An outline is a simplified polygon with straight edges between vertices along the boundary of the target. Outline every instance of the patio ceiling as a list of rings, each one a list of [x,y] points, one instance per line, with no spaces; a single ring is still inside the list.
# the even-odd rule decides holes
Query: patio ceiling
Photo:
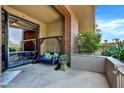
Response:
[[[31,17],[36,19],[47,24],[51,23],[58,20],[62,18],[60,14],[54,9],[53,8],[53,7],[46,5],[10,5],[8,6],[23,13],[29,16],[31,16]]]
[[[95,20],[95,6],[93,5],[72,5],[70,6],[74,13],[78,19],[79,23],[79,30],[84,30],[88,28],[94,28]]]
[[[88,15],[89,17],[89,13],[88,12],[92,9],[96,9],[95,8],[94,6],[88,5],[71,5],[71,8],[76,15],[79,20],[79,21],[83,21],[85,16],[87,18]],[[94,12],[93,10],[92,12]],[[92,15],[91,14],[91,16],[92,16]],[[93,8],[93,7],[94,7],[94,8]]]

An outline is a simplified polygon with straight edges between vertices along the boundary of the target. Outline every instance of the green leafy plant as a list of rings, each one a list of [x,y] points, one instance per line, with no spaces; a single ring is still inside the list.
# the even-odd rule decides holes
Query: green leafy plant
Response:
[[[22,51],[22,47],[21,44],[16,44],[12,43],[9,39],[9,45],[8,43],[9,47],[9,52],[15,52]]]
[[[77,36],[77,41],[78,53],[93,53],[99,48],[100,38],[101,40],[101,35],[93,33],[94,32],[88,32],[82,33],[84,32],[79,32]]]
[[[11,52],[15,52],[17,50],[15,48],[11,47],[9,47],[9,51]]]
[[[110,56],[114,58],[116,58],[123,62],[124,62],[124,43],[121,42],[117,44],[111,45],[107,47],[106,48],[102,53],[102,55],[106,56]]]
[[[60,62],[64,62],[63,61],[66,63],[70,62],[69,61],[69,56],[66,54],[62,54],[59,59]]]

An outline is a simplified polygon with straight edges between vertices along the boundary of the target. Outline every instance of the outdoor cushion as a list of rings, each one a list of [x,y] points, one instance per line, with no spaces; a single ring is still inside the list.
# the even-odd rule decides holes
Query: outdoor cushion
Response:
[[[44,58],[49,58],[50,53],[44,53]]]
[[[51,62],[52,60],[53,59],[45,58],[37,58],[37,61],[46,61]]]
[[[54,63],[55,62],[58,62],[58,58],[53,58]]]
[[[54,59],[44,58],[37,58],[37,61],[44,61],[52,63],[53,62],[58,62],[58,59]]]
[[[51,63],[55,63],[59,62],[58,58],[59,60],[59,53],[49,52],[45,52],[43,56],[44,57],[38,58],[35,60],[43,62],[41,61],[43,61]]]
[[[53,57],[58,57],[59,55],[59,53],[54,53]]]
[[[52,59],[52,57],[54,56],[49,54],[47,58]]]

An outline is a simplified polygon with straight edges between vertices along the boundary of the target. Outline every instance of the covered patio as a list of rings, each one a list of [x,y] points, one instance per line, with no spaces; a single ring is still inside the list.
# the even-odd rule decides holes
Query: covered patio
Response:
[[[47,51],[52,52],[65,53],[65,49],[63,48],[68,48],[66,43],[69,43],[69,40],[68,42],[64,42],[64,39],[66,34],[63,34],[65,30],[64,29],[64,17],[58,12],[54,6],[48,6],[50,5],[42,6],[21,6],[11,5],[9,6],[2,6],[2,24],[3,28],[2,29],[4,38],[2,38],[5,43],[3,42],[2,48],[3,54],[2,58],[3,66],[3,70],[5,70],[9,68],[18,66],[30,63],[32,63],[32,61],[36,53],[37,52],[42,55],[43,53]],[[13,31],[13,32],[17,30],[20,29],[22,30],[22,37],[21,35],[22,40],[19,41],[21,51],[10,51],[11,48],[8,46],[14,45],[10,39],[9,33]],[[39,12],[38,9],[41,9],[42,11],[43,12]],[[71,52],[68,49],[67,53]],[[17,36],[14,40],[18,39]],[[10,28],[15,28],[11,30],[10,29]],[[48,43],[49,45],[49,46],[47,45]],[[34,7],[33,9],[31,8]],[[20,35],[19,33],[18,35]],[[69,36],[68,38],[70,38]],[[47,16],[48,15],[50,16]],[[12,39],[12,36],[11,37]]]
[[[7,85],[3,87],[11,87],[16,88],[14,87],[21,88],[19,87],[24,88],[24,87],[31,88],[35,87],[36,88],[58,88],[80,88],[110,88],[108,87],[115,88],[123,88],[124,86],[124,73],[123,66],[124,66],[122,63],[115,59],[110,57],[98,56],[91,56],[75,55],[71,55],[71,68],[68,68],[68,70],[64,71],[57,70],[59,71],[54,70],[55,66],[56,65],[40,64],[31,64],[15,68],[7,70],[8,71],[21,71],[21,73],[17,75],[14,79],[10,80],[12,81]]]
[[[13,88],[45,88],[43,87],[48,88],[94,88],[109,88],[109,85],[106,78],[104,74],[102,74],[94,72],[83,70],[74,69],[70,68],[65,72],[61,71],[55,71],[54,68],[56,66],[51,65],[41,64],[31,64],[27,65],[11,69],[10,70],[10,71],[14,71],[21,70],[22,72],[16,77],[6,86],[4,87]]]
[[[31,38],[36,45],[36,50],[34,51],[38,51],[41,55],[42,54],[46,51],[59,52],[70,55],[70,66],[67,71],[64,72],[59,70],[58,71],[54,71],[55,65],[43,64],[44,63],[38,64],[30,64],[14,68],[8,69],[7,68],[5,72],[14,71],[20,71],[20,73],[15,77],[5,86],[2,87],[4,87],[11,88],[9,87],[16,88],[14,87],[21,88],[49,88],[47,87],[52,88],[52,87],[57,88],[62,88],[66,87],[71,88],[71,87],[76,88],[74,87],[81,88],[110,88],[108,87],[116,88],[120,88],[124,87],[124,68],[123,70],[124,65],[122,63],[115,59],[102,56],[93,56],[91,55],[87,56],[76,54],[78,53],[76,45],[76,36],[78,32],[87,31],[95,32],[95,10],[94,6],[40,6],[17,6],[14,5],[10,6],[5,6],[5,9],[14,14],[24,19],[29,20],[39,25],[37,30],[37,34],[35,40]],[[5,55],[8,55],[8,49],[6,45],[5,51]],[[40,9],[44,10],[41,12],[37,11],[35,11]],[[24,40],[23,44],[24,43],[29,40]],[[2,62],[6,62],[9,60],[5,60]],[[57,47],[57,51],[56,48],[54,51],[55,46]],[[83,10],[85,12],[79,12]],[[48,17],[49,14],[52,17]],[[55,13],[57,10],[57,14]],[[34,14],[31,13],[34,12]],[[47,10],[48,12],[45,11]],[[47,39],[48,41],[45,40]]]

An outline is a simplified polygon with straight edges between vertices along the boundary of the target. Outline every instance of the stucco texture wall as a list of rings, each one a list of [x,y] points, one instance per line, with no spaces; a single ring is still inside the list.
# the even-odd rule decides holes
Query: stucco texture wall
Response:
[[[95,5],[72,5],[70,6],[74,13],[78,19],[78,23],[80,25],[78,26],[79,32],[95,32]]]
[[[76,36],[78,33],[79,32],[78,27],[78,20],[76,16],[72,10],[70,6],[67,5],[65,6],[67,10],[68,10],[71,15],[71,54],[73,54],[77,53],[76,40]]]
[[[64,20],[58,20],[49,24],[48,25],[48,36],[61,36],[63,34],[64,26]]]
[[[89,5],[84,5],[82,11],[83,12],[80,17],[81,17],[79,23],[79,32],[95,32],[95,6]]]
[[[40,38],[45,37],[47,37],[47,25],[43,23],[40,23],[40,31],[39,36]],[[41,46],[40,51],[43,52],[47,50],[46,46],[47,48],[47,44],[46,43],[48,42],[44,41],[41,45],[40,48]]]
[[[58,20],[56,21],[47,25],[49,26],[46,28],[48,28],[47,31],[47,35],[48,37],[55,36],[62,36],[63,35],[64,25],[64,20]],[[60,52],[61,51],[61,47],[57,39],[48,39],[46,44],[49,46],[45,47],[48,49],[46,49],[47,51]]]

